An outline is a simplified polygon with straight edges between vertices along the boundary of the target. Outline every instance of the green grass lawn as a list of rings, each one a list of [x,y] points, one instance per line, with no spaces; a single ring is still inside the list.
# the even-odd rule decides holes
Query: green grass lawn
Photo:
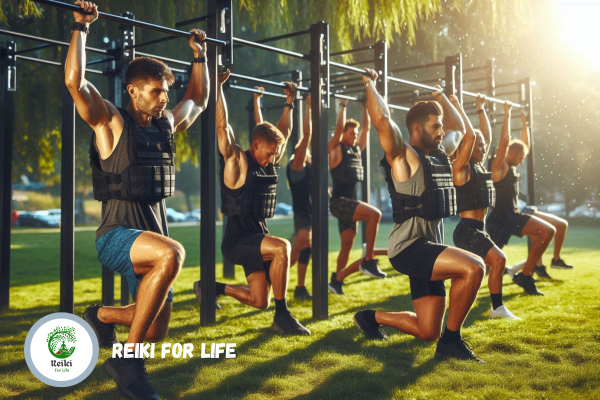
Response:
[[[329,296],[329,321],[311,321],[311,303],[289,301],[292,312],[312,330],[312,336],[299,338],[280,337],[270,330],[274,309],[259,311],[240,304],[230,298],[221,299],[223,310],[217,312],[217,325],[199,328],[199,311],[191,284],[199,275],[199,227],[172,227],[171,236],[185,245],[188,254],[185,265],[175,284],[174,312],[167,342],[194,343],[196,359],[157,358],[148,360],[147,367],[154,386],[163,398],[243,399],[332,398],[383,399],[600,399],[600,304],[598,268],[600,257],[600,228],[571,226],[563,254],[565,259],[576,266],[575,271],[548,270],[555,280],[538,283],[546,297],[528,297],[505,276],[504,283],[505,304],[524,321],[488,320],[490,303],[486,280],[463,329],[463,335],[475,345],[475,352],[486,361],[485,365],[455,361],[438,362],[434,359],[435,345],[388,329],[390,340],[386,342],[367,342],[351,322],[353,313],[367,306],[381,310],[395,311],[412,309],[407,278],[395,272],[386,259],[380,261],[389,278],[378,281],[358,273],[347,280],[346,296]],[[101,350],[97,368],[84,382],[69,388],[52,388],[38,381],[29,371],[23,357],[24,340],[30,327],[43,316],[58,311],[59,295],[59,235],[53,231],[18,229],[12,237],[11,308],[0,316],[0,398],[69,399],[105,399],[120,398],[116,386],[103,370],[102,364],[111,354],[109,350]],[[93,231],[76,232],[76,255],[75,312],[80,316],[89,304],[101,301],[100,267],[96,255]],[[237,343],[237,359],[200,359],[200,344],[213,342]],[[526,256],[526,241],[513,238],[505,251],[511,264]],[[270,224],[272,234],[290,238],[293,223],[289,220],[279,220]],[[339,247],[336,221],[330,223],[330,249]],[[391,224],[382,224],[377,247],[385,247]],[[288,299],[292,297],[297,275],[294,267],[291,274]],[[446,238],[451,243],[454,222],[446,225]],[[236,282],[244,282],[242,267],[236,267]],[[330,271],[334,268],[337,252],[330,252]],[[126,340],[127,329],[119,328],[118,339]],[[358,243],[351,256],[360,257]],[[220,263],[217,267],[217,279],[223,275]]]

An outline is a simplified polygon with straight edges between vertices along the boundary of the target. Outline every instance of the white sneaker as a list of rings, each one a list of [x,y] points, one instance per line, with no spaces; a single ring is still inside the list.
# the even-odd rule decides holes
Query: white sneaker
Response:
[[[524,267],[526,262],[525,261],[521,261],[523,262],[518,263],[513,266],[512,267],[507,265],[506,268],[507,273],[510,275],[511,279],[513,278],[515,274],[521,271]]]
[[[505,305],[503,305],[494,310],[492,306],[489,317],[492,318],[504,318],[516,320],[522,320],[522,319],[516,316],[509,311]]]

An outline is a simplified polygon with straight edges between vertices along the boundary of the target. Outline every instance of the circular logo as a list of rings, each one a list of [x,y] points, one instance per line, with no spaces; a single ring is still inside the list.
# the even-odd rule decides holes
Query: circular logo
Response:
[[[44,317],[35,323],[26,336],[24,353],[27,364],[32,373],[41,381],[51,386],[60,387],[69,387],[81,382],[91,374],[98,360],[99,348],[97,338],[89,324],[79,317],[68,313],[54,313]]]

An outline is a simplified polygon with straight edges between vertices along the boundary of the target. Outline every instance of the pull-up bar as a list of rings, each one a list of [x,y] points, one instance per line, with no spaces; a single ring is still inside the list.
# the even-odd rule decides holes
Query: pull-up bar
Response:
[[[241,46],[251,47],[260,49],[284,55],[297,58],[308,61],[308,57],[303,54],[281,49],[274,47],[234,37],[232,39],[234,43],[236,43]]]
[[[492,97],[487,97],[486,95],[486,101],[488,101],[501,104],[505,104],[506,101]],[[463,90],[462,94],[471,97],[478,97],[478,94],[476,93],[465,91]],[[513,103],[511,102],[513,107],[518,108],[528,108],[524,105],[522,105],[517,103]]]
[[[354,53],[364,51],[371,50],[375,47],[370,45],[371,46],[361,47],[362,48],[349,49],[337,52],[331,53],[330,52],[330,57],[337,56],[341,55]]]
[[[276,82],[258,78],[232,73],[229,74],[231,78],[244,80],[261,84],[284,88],[288,88],[287,87],[284,83],[280,82]],[[305,92],[309,92],[309,88],[303,87],[297,87],[297,91]]]
[[[429,68],[432,67],[443,66],[446,64],[442,62],[435,62],[437,63],[432,63],[417,65],[418,66],[406,67],[392,70],[388,71],[391,73],[402,72],[411,71],[415,69]]]
[[[188,38],[192,35],[188,32],[153,24],[103,12],[98,12],[99,18],[134,26],[136,27],[143,28],[175,36]],[[53,0],[33,0],[34,2],[45,5],[74,12],[76,12],[87,15],[91,15],[91,13],[83,12],[81,8],[77,5],[64,3]],[[205,42],[207,42],[223,46],[227,44],[225,41],[215,39],[207,37]]]
[[[62,66],[64,65],[60,62],[45,60],[37,58],[19,55],[15,57],[17,60],[20,59],[39,63],[44,64],[56,66]],[[87,69],[86,67],[86,72],[94,73],[95,74],[104,75],[104,72],[102,71],[91,69]]]
[[[232,89],[262,94],[268,96],[282,98],[287,98],[287,96],[283,94],[264,91],[261,91],[257,89],[251,88],[235,85],[230,84],[229,87]]]
[[[2,29],[0,29],[0,34],[3,34],[11,36],[45,43],[55,45],[68,47],[71,43],[51,39],[43,38],[21,33]],[[86,46],[85,50],[89,51],[102,54],[107,54],[109,50],[95,48]],[[31,51],[36,50],[34,47]]]
[[[262,39],[256,41],[253,43],[266,43],[281,40],[299,36],[311,33],[308,29],[303,31],[299,31],[281,35]]]

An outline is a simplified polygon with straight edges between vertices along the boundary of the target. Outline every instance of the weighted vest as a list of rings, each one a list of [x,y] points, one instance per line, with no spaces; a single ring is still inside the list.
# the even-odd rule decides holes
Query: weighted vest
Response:
[[[311,202],[311,191],[312,167],[310,163],[306,162],[304,170],[305,170],[305,176],[300,180],[292,183],[291,176],[292,157],[289,162],[286,169],[286,174],[292,197],[292,203],[294,214],[302,213],[310,215],[312,211]]]
[[[355,198],[356,183],[364,181],[364,168],[363,168],[360,148],[358,145],[350,147],[340,143],[342,156],[341,162],[335,167],[330,170],[333,183],[333,198],[342,197]]]
[[[398,193],[395,188],[392,176],[391,168],[385,157],[381,160],[380,164],[384,171],[385,178],[391,198],[393,211],[393,222],[400,224],[413,217],[418,217],[428,220],[436,220],[456,215],[456,191],[453,184],[452,167],[448,157],[442,150],[433,150],[427,156],[418,149],[414,148],[419,155],[424,174],[426,188],[421,195],[415,196]],[[443,164],[434,164],[434,157]]]
[[[501,180],[493,183],[496,191],[496,201],[495,208],[497,209],[512,210],[518,212],[518,207],[517,203],[519,192],[519,186],[520,174],[516,172],[516,167],[510,167],[510,168],[505,177]]]
[[[494,207],[495,203],[496,194],[491,172],[487,172],[481,164],[470,162],[470,180],[462,186],[456,186],[457,211],[460,212],[485,208]]]
[[[94,198],[100,201],[105,201],[113,199],[131,201],[159,201],[174,194],[175,188],[175,170],[174,161],[176,150],[171,124],[166,117],[151,120],[159,127],[159,133],[153,133],[145,132],[131,117],[126,110],[119,108],[124,121],[122,135],[127,135],[129,145],[127,151],[130,163],[120,174],[101,171],[100,156],[94,144],[95,135],[92,135],[89,150],[90,165],[92,169],[92,179]]]
[[[266,218],[270,218],[274,216],[276,203],[276,191],[278,180],[277,172],[273,164],[269,164],[264,168],[260,166],[252,159],[249,151],[244,151],[248,162],[248,169],[245,182],[241,189],[240,195],[236,197],[231,195],[224,183],[224,159],[220,154],[219,158],[220,166],[222,211],[224,215],[231,216],[239,215],[245,217],[262,219]]]

